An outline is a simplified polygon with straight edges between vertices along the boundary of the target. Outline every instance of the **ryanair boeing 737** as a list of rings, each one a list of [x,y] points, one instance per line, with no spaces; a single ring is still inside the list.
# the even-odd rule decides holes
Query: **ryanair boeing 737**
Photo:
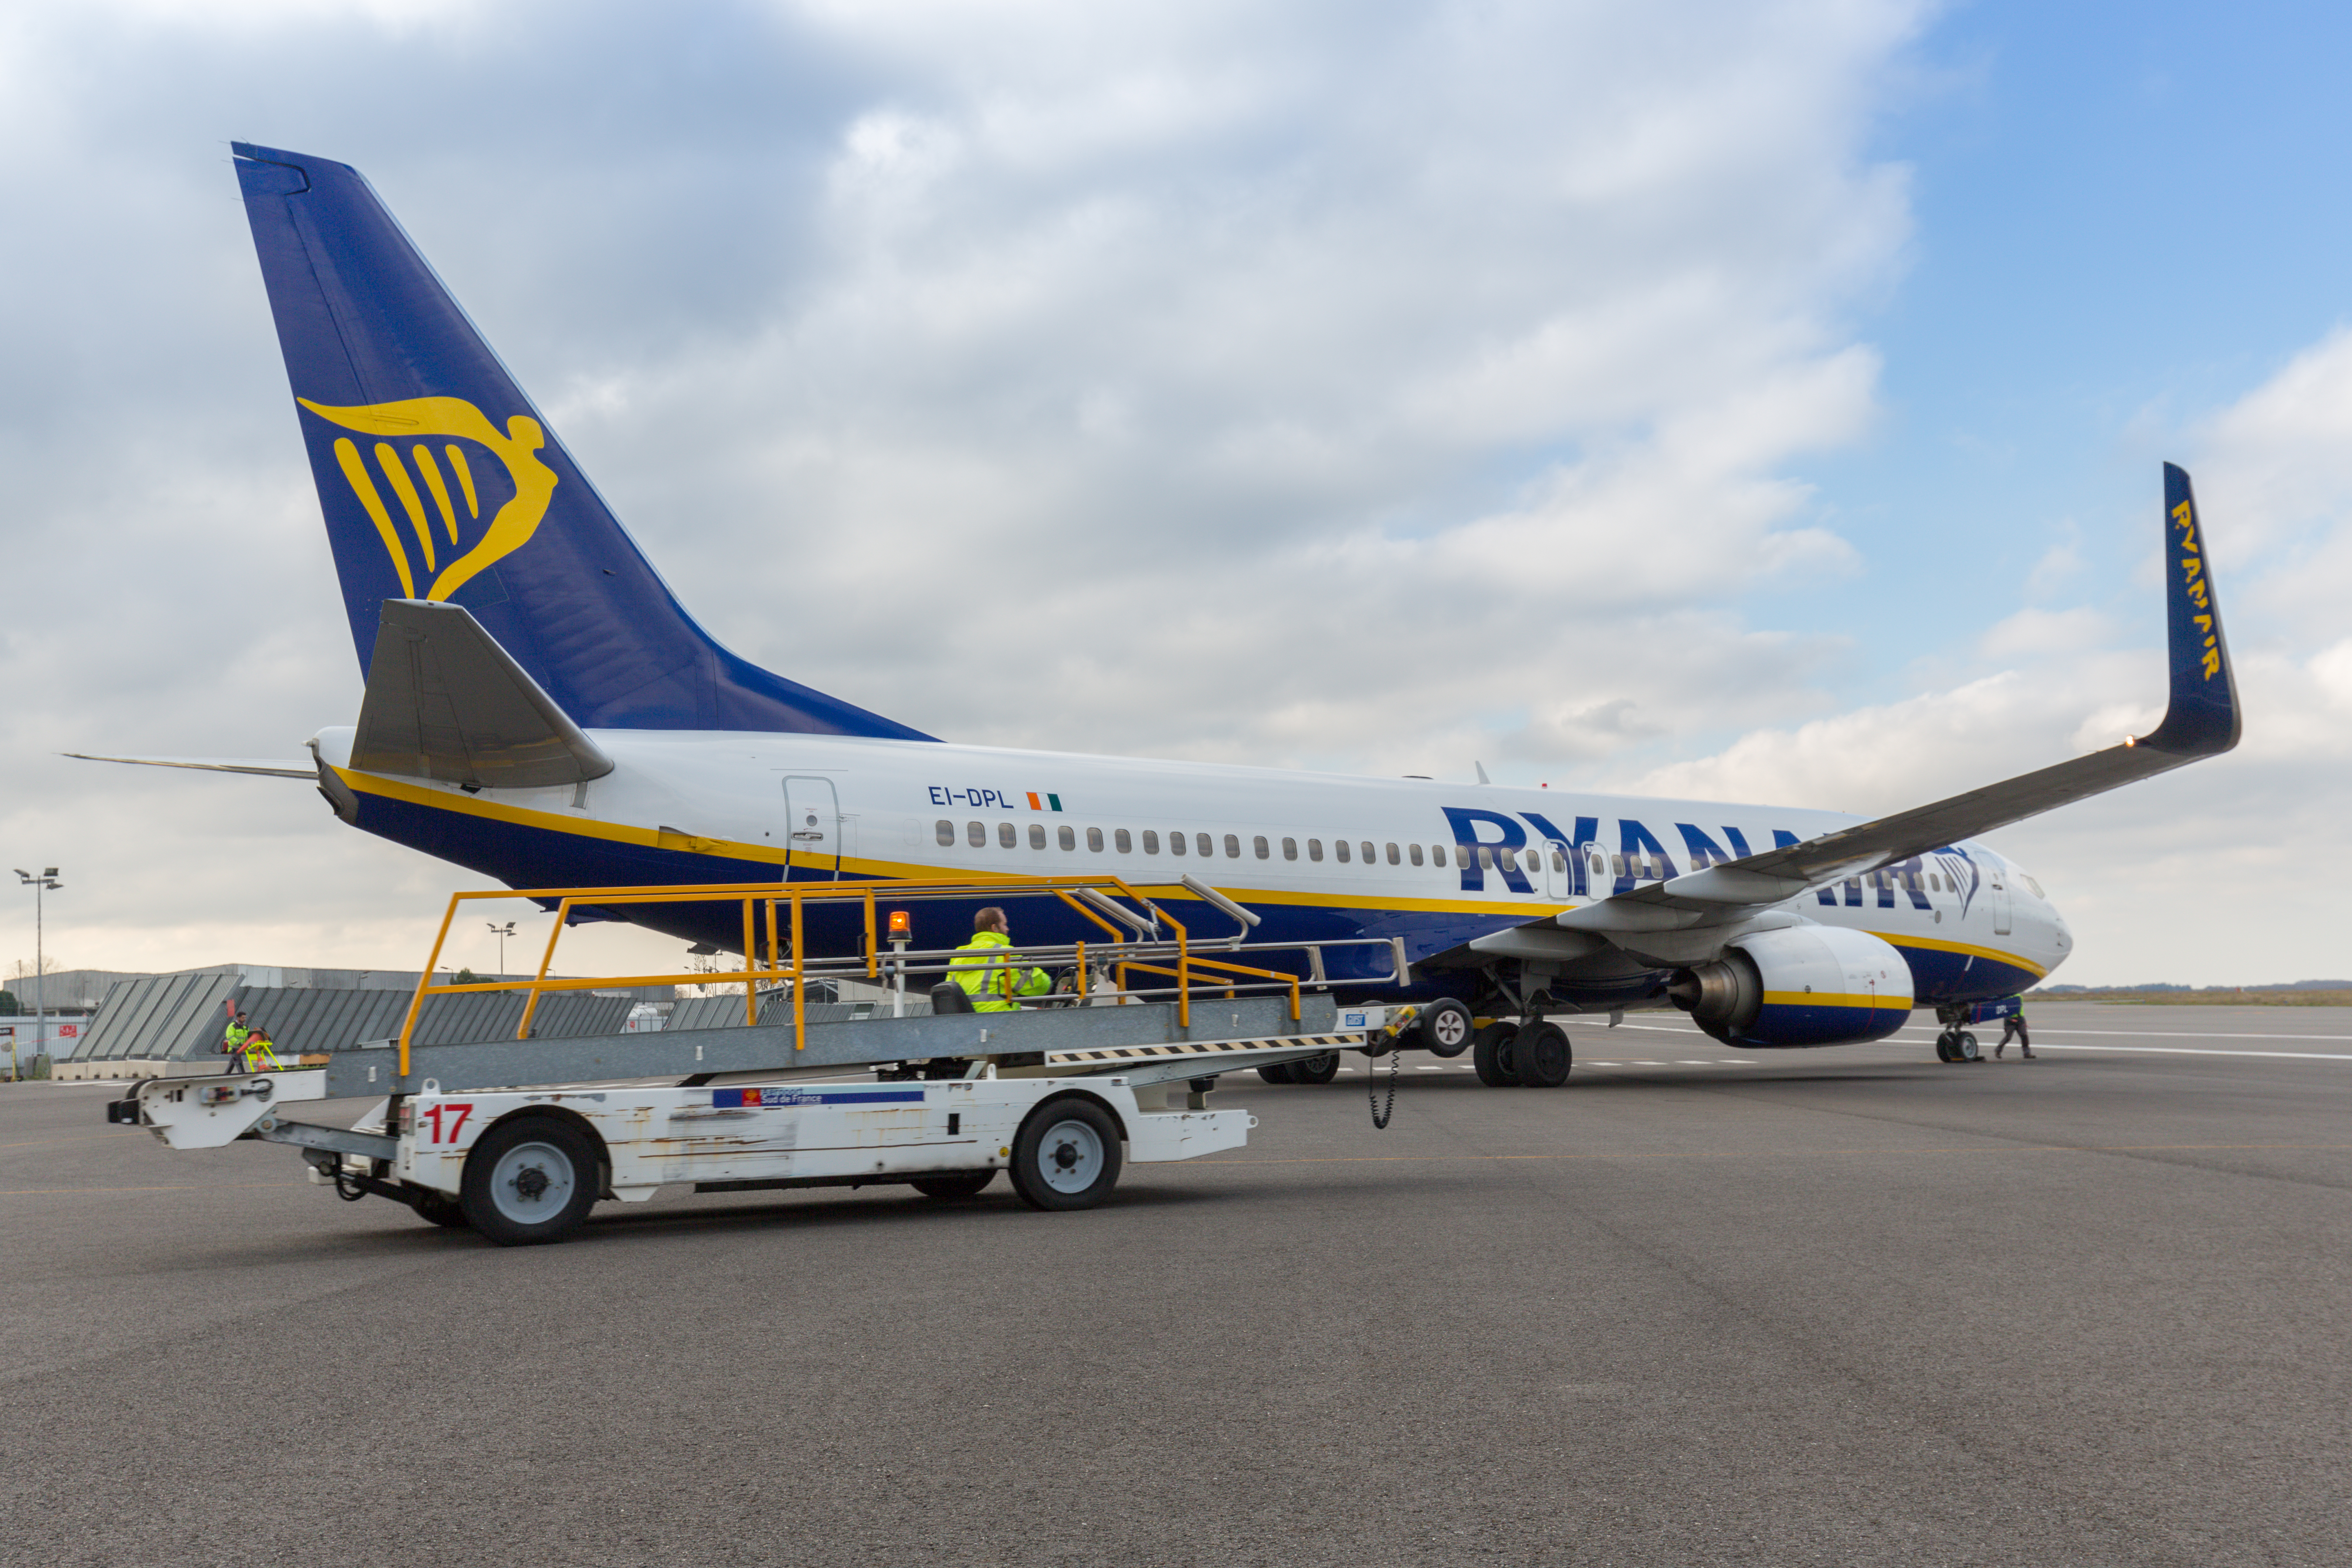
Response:
[[[2068,927],[2042,888],[1977,837],[2026,817],[2230,749],[2241,733],[2231,671],[2188,475],[2167,465],[2164,520],[2170,705],[2148,736],[1875,821],[1822,812],[955,745],[755,667],[722,647],[687,614],[366,182],[352,168],[316,157],[237,143],[236,168],[366,686],[356,725],[320,730],[308,763],[111,758],[312,778],[343,822],[522,888],[953,877],[964,879],[1085,870],[1163,887],[1187,875],[1250,908],[1264,922],[1252,941],[1384,944],[1336,948],[1328,979],[1389,974],[1401,942],[1407,975],[1372,996],[1391,1001],[1452,1000],[1522,1021],[1518,1052],[1555,1082],[1568,1069],[1559,1027],[1545,1016],[1674,1005],[1720,1041],[1743,1047],[1811,1047],[1882,1038],[1931,1006],[1944,1026],[1940,1052],[1976,1004],[2011,997],[2049,974],[2071,945]],[[737,907],[637,906],[626,917],[683,939],[738,950]],[[970,909],[916,904],[919,946],[951,947],[970,931]],[[1469,1011],[1440,1005],[1423,1014],[1421,1043],[1449,1056],[1463,1047]],[[1023,935],[1064,943],[1089,934],[1025,921]],[[847,952],[848,930],[812,930],[810,945]]]

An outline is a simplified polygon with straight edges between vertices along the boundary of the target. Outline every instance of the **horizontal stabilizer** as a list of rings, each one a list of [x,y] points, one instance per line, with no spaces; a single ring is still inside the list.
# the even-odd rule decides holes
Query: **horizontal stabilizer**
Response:
[[[1559,925],[1599,931],[1666,929],[1712,923],[1746,910],[1780,901],[1823,883],[1872,871],[2234,748],[2242,731],[2233,677],[2211,579],[2203,531],[2186,471],[2167,463],[2164,533],[2170,687],[2168,710],[2160,725],[2147,736],[1990,785],[1803,842],[1770,849],[1613,897],[1557,917]],[[1683,920],[1647,918],[1637,906],[1684,914]]]
[[[300,779],[316,782],[317,767],[304,760],[179,757],[141,757],[68,752],[61,754],[80,760]]]
[[[463,606],[407,599],[383,600],[350,764],[357,770],[493,788],[550,787],[580,783],[609,773],[614,765]]]

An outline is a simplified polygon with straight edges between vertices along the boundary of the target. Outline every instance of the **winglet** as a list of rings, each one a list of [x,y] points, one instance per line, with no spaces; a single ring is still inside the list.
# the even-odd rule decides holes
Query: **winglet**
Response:
[[[2189,475],[2176,464],[2164,464],[2166,516],[2164,529],[2170,690],[2168,710],[2158,730],[2130,743],[2189,757],[2217,754],[2234,748],[2242,733],[2242,721],[2203,532]]]

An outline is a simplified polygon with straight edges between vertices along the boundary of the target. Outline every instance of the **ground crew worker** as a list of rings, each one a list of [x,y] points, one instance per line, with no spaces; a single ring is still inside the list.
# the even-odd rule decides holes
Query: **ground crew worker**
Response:
[[[1044,994],[1051,989],[1052,979],[1042,970],[1023,966],[1020,955],[1010,951],[1009,923],[1001,907],[990,906],[976,912],[974,936],[956,952],[988,955],[950,963],[948,976],[971,995],[975,1012],[1018,1010],[1017,997]]]
[[[2028,1026],[2021,1006],[2020,1010],[2005,1018],[2001,1041],[1996,1046],[1995,1057],[1999,1059],[2013,1035],[2021,1047],[2021,1059],[2032,1059]]]
[[[236,1005],[233,1000],[226,1003],[229,1021],[225,1028],[219,1050],[232,1058],[234,1063],[241,1064],[241,1058],[251,1030],[236,1011]]]

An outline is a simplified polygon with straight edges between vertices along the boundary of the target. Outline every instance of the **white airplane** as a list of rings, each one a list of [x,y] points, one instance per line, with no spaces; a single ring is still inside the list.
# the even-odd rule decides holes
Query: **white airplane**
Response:
[[[1549,1016],[1674,1005],[1727,1046],[1783,1048],[1878,1040],[1932,1006],[1948,1060],[1977,1005],[2013,997],[2063,963],[2073,939],[2039,882],[1975,836],[2232,747],[2241,732],[2234,687],[2188,475],[2165,466],[2170,702],[2150,735],[1890,817],[1498,786],[1354,776],[953,745],[770,673],[722,648],[677,603],[365,181],[346,164],[238,142],[237,171],[367,685],[356,725],[320,730],[307,762],[103,757],[313,779],[342,821],[520,888],[1103,873],[1160,887],[1188,875],[1262,915],[1252,943],[1384,942],[1338,949],[1326,974],[1368,1000],[1427,1002],[1418,1043],[1448,1056],[1465,1047],[1474,1012],[1512,1019],[1477,1036],[1477,1066],[1487,1081],[1559,1082],[1569,1072],[1569,1042]],[[735,906],[629,908],[625,919],[729,952],[742,944]],[[970,908],[917,904],[919,947],[950,947],[969,933]],[[1024,917],[1023,937],[1043,944],[1087,937]],[[819,924],[811,951],[849,951],[852,934]],[[1368,984],[1391,973],[1394,941],[1411,966],[1402,982]]]

